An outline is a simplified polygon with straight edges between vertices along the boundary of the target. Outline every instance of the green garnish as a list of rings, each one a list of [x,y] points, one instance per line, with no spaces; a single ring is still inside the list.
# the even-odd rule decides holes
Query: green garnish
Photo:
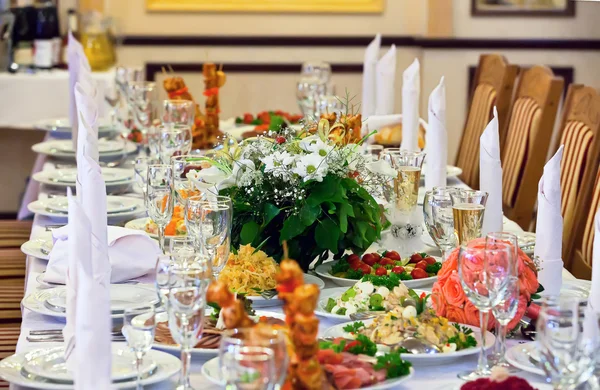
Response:
[[[339,308],[335,314],[340,315],[345,315],[346,313],[346,308],[340,308],[340,310]]]
[[[384,310],[383,305],[382,307],[383,299],[382,295],[376,293],[372,295],[371,295],[369,299],[369,308],[376,311],[379,310]]]
[[[349,263],[345,260],[342,260],[337,262],[331,267],[330,274],[334,275],[348,271],[350,267]]]
[[[449,338],[447,342],[448,344],[453,343],[457,345],[457,351],[477,346],[477,340],[472,336],[473,330],[467,327],[459,326],[461,325],[454,323],[454,327],[458,330],[459,334],[453,337]]]
[[[377,362],[374,366],[374,370],[379,370],[386,369],[386,379],[391,379],[396,378],[410,374],[410,368],[412,365],[411,363],[403,360],[400,355],[401,352],[392,352],[381,356],[377,356]]]
[[[377,345],[366,336],[359,333],[356,337],[356,344],[352,345],[354,342],[349,343],[346,351],[357,355],[362,354],[370,356],[375,356],[377,352]]]
[[[362,272],[363,271],[350,269],[346,272],[345,277],[345,278],[349,279],[358,280],[362,278],[365,274]]]
[[[335,307],[336,303],[336,302],[333,298],[329,298],[326,305],[325,309],[327,312],[331,312],[334,307]]]
[[[326,349],[330,349],[337,353],[339,353],[343,352],[346,345],[346,340],[342,340],[337,344],[331,341],[323,341],[319,342],[319,349],[323,350]]]
[[[347,302],[352,298],[356,296],[356,292],[352,286],[351,288],[350,288],[342,294],[341,299],[343,302]]]
[[[437,262],[433,264],[431,264],[426,266],[426,271],[428,274],[432,274],[437,275],[442,266],[442,264],[441,262]]]
[[[360,329],[365,327],[364,323],[361,321],[357,322],[355,322],[351,324],[349,324],[344,327],[343,328],[344,331],[350,333],[358,333],[358,332]]]
[[[379,276],[370,274],[368,275],[364,275],[361,281],[364,282],[371,282],[375,287],[384,286],[391,291],[395,287],[400,285],[402,279],[400,275],[393,273],[392,274]]]

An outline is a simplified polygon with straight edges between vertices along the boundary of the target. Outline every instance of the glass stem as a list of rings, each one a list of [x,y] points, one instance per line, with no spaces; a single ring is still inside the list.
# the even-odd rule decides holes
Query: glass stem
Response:
[[[136,390],[142,390],[143,388],[141,384],[141,368],[143,356],[143,354],[137,351],[136,356],[136,363],[137,377]]]
[[[178,388],[185,389],[191,388],[190,381],[189,377],[190,373],[189,371],[191,362],[191,355],[190,350],[192,349],[188,346],[188,342],[184,342],[186,343],[182,343],[181,358],[182,365],[180,381]],[[182,325],[184,337],[184,341],[189,333],[189,324],[187,320],[182,319],[183,324]]]
[[[478,360],[477,372],[481,374],[488,371],[488,366],[487,357],[485,353],[485,337],[487,329],[488,312],[484,312],[481,310],[479,311],[480,317],[481,336],[482,338],[481,347],[479,355]]]
[[[502,331],[501,326],[499,321],[496,321],[495,328],[496,340],[494,346],[494,354],[498,359],[500,356],[501,349],[500,336],[500,332]]]
[[[499,325],[498,326],[499,322],[497,322],[497,326],[498,332],[497,339],[501,340],[496,344],[499,344],[498,351],[497,349],[496,353],[498,357],[498,362],[504,361],[505,357],[506,349],[506,339],[507,327],[504,323]]]
[[[440,247],[441,255],[442,264],[446,259],[446,250],[442,247]]]
[[[159,245],[162,253],[165,254],[164,242],[165,226],[163,225],[158,225],[158,231]]]

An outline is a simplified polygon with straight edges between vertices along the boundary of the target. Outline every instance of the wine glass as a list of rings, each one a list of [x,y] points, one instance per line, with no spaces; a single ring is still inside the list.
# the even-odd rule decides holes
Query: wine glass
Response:
[[[171,157],[189,154],[192,147],[192,133],[190,125],[172,124],[169,125],[163,125],[158,127],[159,135],[159,142],[160,158],[163,164],[171,164]]]
[[[206,196],[201,200],[199,222],[198,226],[200,235],[201,243],[203,249],[212,263],[213,273],[216,280],[219,274],[226,264],[229,257],[232,223],[232,217],[233,211],[231,198],[224,196],[212,196]]]
[[[128,83],[133,82],[143,82],[145,79],[145,73],[143,67],[135,67],[117,66],[115,73],[116,95],[116,100],[108,103],[115,108],[115,112],[112,114],[124,125],[122,129],[128,132],[132,115],[131,108],[128,102]],[[120,110],[123,105],[124,107],[124,114],[122,118],[120,118]],[[125,137],[129,134],[125,132]]]
[[[316,109],[315,116],[319,117],[323,114],[330,114],[335,113],[340,116],[344,109],[342,102],[339,97],[332,95],[321,95],[317,96],[315,105]]]
[[[169,271],[171,266],[175,263],[174,259],[171,255],[167,255],[163,254],[158,256],[155,268],[155,283],[158,295],[163,307],[166,309],[168,305],[168,295],[170,286],[169,279]]]
[[[286,333],[282,330],[266,325],[251,328],[235,329],[226,330],[222,335],[219,350],[220,361],[223,362],[223,357],[226,353],[231,352],[240,347],[262,347],[271,349],[274,355],[275,363],[276,380],[275,381],[276,387],[280,388],[285,381],[289,362],[286,340]]]
[[[442,261],[446,259],[448,252],[456,247],[456,241],[454,233],[454,223],[452,209],[452,205],[450,193],[457,190],[453,187],[435,187],[430,191],[426,192],[423,203],[423,211],[425,224],[432,239],[441,251]]]
[[[200,233],[199,226],[203,199],[205,198],[201,195],[190,196],[186,199],[184,215],[186,228],[188,237],[191,237],[194,241],[195,248],[198,252],[201,248],[201,243],[202,241],[199,235]]]
[[[137,126],[145,137],[146,136],[149,128],[151,127],[156,116],[156,103],[158,90],[155,82],[137,81],[128,82],[128,91],[127,95],[128,103],[132,110],[135,122]]]
[[[315,62],[310,61],[302,63],[301,75],[308,77],[316,77],[320,82],[325,83],[329,82],[331,77],[331,66],[329,63],[321,61]]]
[[[134,170],[137,184],[141,187],[145,202],[147,202],[147,189],[148,165],[154,165],[158,163],[158,161],[151,157],[139,156],[134,159]]]
[[[187,100],[163,100],[161,120],[164,125],[179,124],[191,126],[194,124],[195,112],[195,105],[193,101]]]
[[[458,260],[458,272],[465,295],[474,306],[479,310],[481,333],[481,347],[479,355],[477,369],[472,372],[459,373],[458,378],[470,381],[489,376],[490,372],[485,351],[485,337],[487,329],[487,320],[489,311],[502,300],[509,279],[511,275],[510,264],[513,252],[506,247],[500,247],[490,250],[467,244],[460,248]]]
[[[237,347],[232,350],[227,352],[222,356],[220,361],[222,376],[226,383],[225,389],[236,390],[270,390],[275,389],[276,374],[275,365],[275,357],[271,349],[262,347]]]
[[[536,326],[537,331],[536,338],[540,354],[540,363],[547,376],[547,382],[551,383],[554,389],[573,389],[590,378],[594,370],[597,358],[598,338],[598,323],[597,316],[584,300],[573,297],[565,297],[549,296],[544,298]]]
[[[144,356],[151,348],[154,340],[156,324],[155,314],[155,310],[153,306],[145,306],[134,308],[126,308],[124,311],[124,316],[122,332],[126,339],[129,348],[136,355],[136,366],[137,374],[136,389],[141,390],[141,368]]]
[[[169,302],[168,311],[170,332],[174,340],[181,345],[181,354],[182,368],[177,390],[186,390],[193,389],[189,380],[191,357],[191,350],[201,337],[204,324],[204,318],[206,289],[210,281],[210,265],[205,261],[184,265],[173,264],[169,270]]]
[[[296,97],[299,106],[306,119],[312,119],[316,118],[316,102],[319,96],[327,95],[328,85],[316,76],[304,76],[297,82]]]
[[[173,178],[173,171],[171,165],[164,165],[158,164],[148,166],[147,193],[147,199],[148,213],[151,218],[158,226],[158,234],[160,249],[164,254],[164,236],[165,228],[172,218],[174,205],[174,200],[172,188]]]
[[[186,155],[175,156],[171,157],[171,164],[173,165],[174,179],[174,188],[176,193],[177,201],[183,205],[185,205],[185,201],[187,197],[195,195],[200,195],[199,191],[194,189],[193,185],[187,177],[187,173],[191,170],[196,170],[198,171],[202,169],[202,163],[206,158],[195,155],[190,155],[186,154]]]
[[[396,209],[401,212],[410,212],[416,207],[418,198],[418,191],[420,182],[421,168],[426,155],[424,152],[414,152],[403,150],[397,151],[388,151],[385,156],[391,162],[391,166],[397,171],[397,176],[393,181],[393,193]]]
[[[476,238],[481,237],[481,232],[485,209],[485,204],[488,196],[488,192],[462,189],[451,194],[452,205],[454,220],[454,229],[459,245],[462,245]]]
[[[381,145],[374,144],[372,145],[367,145],[365,148],[364,154],[369,157],[374,161],[379,160],[384,149],[385,148]]]
[[[194,246],[194,242],[193,237],[188,235],[186,236],[180,236],[172,237],[169,243],[170,253],[173,257],[176,262],[185,264],[190,262],[194,260],[196,255]]]

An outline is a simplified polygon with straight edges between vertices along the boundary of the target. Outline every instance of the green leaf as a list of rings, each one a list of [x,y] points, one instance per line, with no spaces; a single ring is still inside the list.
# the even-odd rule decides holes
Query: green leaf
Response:
[[[339,215],[339,219],[340,227],[341,232],[345,234],[348,230],[348,221],[347,208],[345,208],[343,203],[342,207],[340,207],[338,215]]]
[[[319,205],[324,202],[331,199],[336,193],[338,189],[339,183],[339,178],[329,175],[327,175],[322,182],[315,184],[310,196],[307,199],[307,203],[314,206]]]
[[[317,219],[321,211],[320,207],[311,205],[310,206],[307,202],[302,208],[300,212],[300,219],[304,226],[311,226]]]
[[[266,203],[264,206],[263,214],[264,212],[264,218],[262,226],[263,227],[267,226],[280,212],[280,209],[276,206],[271,203]]]
[[[250,221],[245,223],[242,228],[240,234],[241,243],[245,245],[252,243],[258,234],[260,227],[255,221]]]
[[[303,233],[305,229],[305,227],[301,222],[299,215],[292,215],[284,221],[282,229],[280,233],[280,242],[286,241],[291,239]]]
[[[340,235],[340,230],[338,226],[330,219],[325,219],[318,224],[315,230],[315,235],[314,235],[316,243],[322,248],[326,248],[335,253],[337,252],[337,245],[338,239]]]

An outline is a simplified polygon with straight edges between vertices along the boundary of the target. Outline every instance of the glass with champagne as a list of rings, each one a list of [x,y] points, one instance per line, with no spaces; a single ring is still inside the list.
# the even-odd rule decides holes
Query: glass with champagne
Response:
[[[450,194],[452,201],[452,206],[454,221],[454,231],[459,245],[463,245],[476,238],[481,237],[481,233],[486,201],[488,196],[487,192],[472,190],[462,190]]]
[[[393,194],[395,198],[396,210],[403,212],[411,212],[417,206],[418,192],[421,174],[421,168],[426,154],[422,152],[412,152],[404,150],[389,152],[386,157],[390,159],[392,167],[397,170],[397,176],[393,181]]]

